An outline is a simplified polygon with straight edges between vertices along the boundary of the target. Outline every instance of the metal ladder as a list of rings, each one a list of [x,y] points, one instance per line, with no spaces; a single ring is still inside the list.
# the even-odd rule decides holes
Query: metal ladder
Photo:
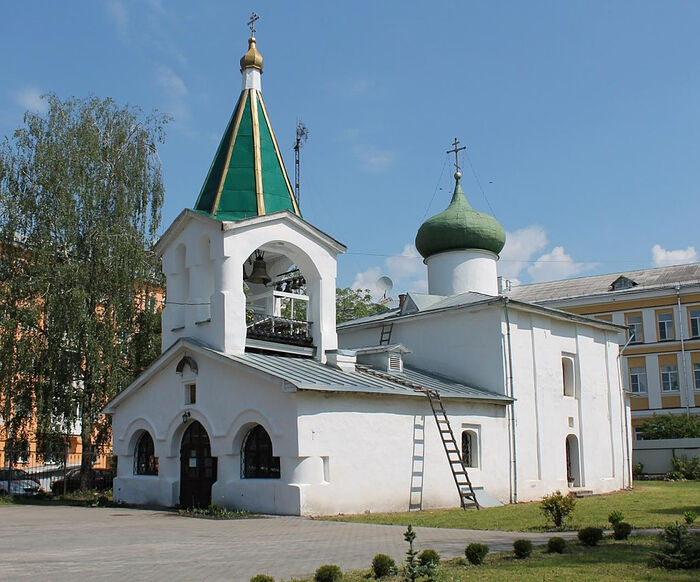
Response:
[[[456,441],[445,409],[438,391],[433,389],[429,389],[399,377],[397,375],[379,371],[365,366],[357,365],[357,369],[375,376],[392,381],[410,388],[415,391],[424,394],[428,399],[435,418],[438,430],[460,498],[460,504],[463,509],[474,508],[481,509],[463,461],[460,449]]]
[[[390,343],[393,327],[393,322],[391,323],[384,323],[381,328],[379,345],[389,345]]]

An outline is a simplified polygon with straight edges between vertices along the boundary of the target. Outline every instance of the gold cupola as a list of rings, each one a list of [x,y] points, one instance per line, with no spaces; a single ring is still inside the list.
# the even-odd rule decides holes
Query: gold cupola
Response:
[[[255,68],[262,72],[263,68],[263,57],[257,49],[255,36],[251,36],[248,41],[249,46],[248,50],[240,60],[241,72],[248,68]]]

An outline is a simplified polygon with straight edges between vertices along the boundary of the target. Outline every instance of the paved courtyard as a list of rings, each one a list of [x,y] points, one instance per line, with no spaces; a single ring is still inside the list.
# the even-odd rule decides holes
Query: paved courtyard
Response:
[[[247,581],[256,573],[268,573],[279,580],[311,574],[322,563],[337,563],[343,570],[367,568],[376,552],[387,553],[400,562],[407,547],[402,535],[405,527],[318,521],[295,517],[221,521],[185,518],[167,511],[49,506],[11,506],[0,506],[0,580],[51,580],[56,582],[89,580],[170,581],[182,580],[231,581]],[[514,539],[527,538],[536,543],[544,543],[552,534],[543,534],[423,528],[416,528],[418,549],[432,547],[445,557],[461,556],[466,544],[476,541],[488,544],[492,550],[511,549]]]

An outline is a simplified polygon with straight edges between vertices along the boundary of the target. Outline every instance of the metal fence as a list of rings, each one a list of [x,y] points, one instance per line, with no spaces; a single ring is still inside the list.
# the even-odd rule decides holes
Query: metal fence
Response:
[[[111,489],[114,471],[112,455],[102,452],[76,451],[67,446],[63,448],[46,451],[40,451],[24,448],[18,451],[0,447],[0,494],[31,495],[42,492],[57,495],[64,495],[80,489],[96,489],[102,491]]]

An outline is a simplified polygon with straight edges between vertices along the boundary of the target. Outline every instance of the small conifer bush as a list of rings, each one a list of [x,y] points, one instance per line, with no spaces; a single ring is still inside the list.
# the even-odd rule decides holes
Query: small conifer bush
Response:
[[[560,537],[553,537],[548,540],[547,548],[549,553],[560,553],[560,554],[564,552],[566,547],[566,540]]]
[[[527,558],[531,555],[533,547],[531,541],[522,539],[514,541],[513,545],[515,557],[519,559],[523,559]]]
[[[432,564],[436,565],[440,563],[440,558],[439,554],[435,551],[431,549],[427,549],[418,554],[418,559],[421,566],[426,566],[432,563]]]
[[[315,582],[339,582],[342,578],[342,572],[340,568],[336,565],[330,564],[319,566],[314,575]]]
[[[632,530],[632,526],[628,523],[623,521],[618,523],[614,524],[613,531],[613,536],[615,540],[624,540],[628,538]]]
[[[250,579],[250,582],[275,582],[274,578],[268,575],[264,574],[258,574]]]
[[[588,546],[596,546],[603,538],[603,530],[599,528],[591,527],[588,527],[580,529],[577,535],[579,540],[583,545]]]
[[[375,578],[379,579],[390,575],[396,572],[396,565],[394,560],[388,555],[379,553],[372,559],[372,572]]]
[[[472,543],[465,547],[465,555],[471,564],[475,565],[479,565],[483,564],[485,558],[489,551],[488,545],[477,543]]]
[[[694,523],[697,518],[697,514],[694,511],[691,510],[684,512],[683,516],[684,518],[685,524],[690,525]]]

